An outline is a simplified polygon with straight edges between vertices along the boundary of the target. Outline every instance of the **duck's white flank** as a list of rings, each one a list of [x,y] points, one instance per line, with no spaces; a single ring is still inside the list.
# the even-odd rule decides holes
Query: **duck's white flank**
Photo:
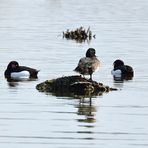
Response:
[[[122,71],[118,69],[119,70],[112,70],[111,73],[112,75],[117,76],[121,76],[122,72]]]
[[[30,77],[30,73],[27,71],[23,71],[19,72],[12,72],[11,74],[11,78],[29,78]]]

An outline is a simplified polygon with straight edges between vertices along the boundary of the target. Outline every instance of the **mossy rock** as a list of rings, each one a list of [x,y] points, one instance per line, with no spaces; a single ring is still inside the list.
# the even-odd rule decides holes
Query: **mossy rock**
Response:
[[[102,84],[103,83],[97,83],[96,81],[92,81],[87,79],[80,76],[64,76],[66,77],[61,77],[56,79],[48,80],[45,81],[37,85],[36,88],[38,90],[41,92],[50,92],[56,95],[61,96],[73,96],[77,95],[90,96],[96,96],[102,94],[104,92],[109,92],[111,90],[117,90],[112,88],[111,88]]]

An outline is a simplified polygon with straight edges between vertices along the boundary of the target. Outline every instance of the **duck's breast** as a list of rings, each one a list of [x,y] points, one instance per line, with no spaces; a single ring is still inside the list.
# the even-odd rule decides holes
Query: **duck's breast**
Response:
[[[121,76],[122,72],[120,69],[116,69],[118,70],[112,70],[111,73],[113,76]]]

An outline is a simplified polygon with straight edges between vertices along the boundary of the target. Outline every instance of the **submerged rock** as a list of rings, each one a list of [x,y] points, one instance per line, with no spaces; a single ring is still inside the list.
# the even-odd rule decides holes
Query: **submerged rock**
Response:
[[[108,92],[112,90],[118,90],[114,88],[110,88],[109,86],[106,86],[101,83],[97,83],[96,81],[92,81],[87,79],[80,76],[64,76],[66,77],[61,77],[56,79],[48,80],[45,81],[37,85],[36,88],[38,90],[41,92],[50,92],[56,95],[61,96],[78,96],[80,95],[88,97],[92,96],[96,96],[102,94],[104,92]]]

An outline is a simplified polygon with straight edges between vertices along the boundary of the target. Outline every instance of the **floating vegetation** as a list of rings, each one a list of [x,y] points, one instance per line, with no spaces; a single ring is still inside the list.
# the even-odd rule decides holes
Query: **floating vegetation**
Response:
[[[93,38],[95,38],[95,35],[92,35],[92,31],[91,31],[89,26],[88,29],[83,28],[85,27],[81,27],[74,30],[69,30],[68,28],[66,32],[63,32],[63,38],[75,40],[78,42],[80,42],[80,43],[85,41],[85,40],[89,41]]]
[[[55,79],[49,80],[45,80],[47,81],[41,83],[36,86],[36,89],[42,92],[50,92],[57,96],[74,96],[72,97],[79,96],[89,97],[93,96],[102,95],[103,92],[108,92],[112,90],[118,90],[114,88],[111,88],[108,86],[103,85],[102,83],[98,83],[95,81],[91,81],[87,79],[80,76],[64,76],[66,77],[62,77]]]

